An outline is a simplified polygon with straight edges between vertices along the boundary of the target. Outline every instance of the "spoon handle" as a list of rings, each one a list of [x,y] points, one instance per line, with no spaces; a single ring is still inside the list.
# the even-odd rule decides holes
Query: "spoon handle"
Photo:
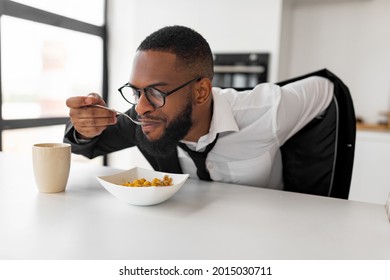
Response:
[[[117,114],[118,115],[122,115],[126,117],[134,123],[138,125],[142,125],[142,122],[135,120],[129,116],[130,115],[124,113],[111,108],[106,107],[98,104],[92,104],[94,105],[89,105],[89,107],[95,107],[103,109],[108,110]]]

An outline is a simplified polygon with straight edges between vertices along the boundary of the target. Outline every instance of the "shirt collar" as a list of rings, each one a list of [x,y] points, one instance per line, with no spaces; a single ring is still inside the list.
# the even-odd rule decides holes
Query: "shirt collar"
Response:
[[[213,88],[212,92],[213,96],[213,113],[210,126],[209,132],[201,137],[200,138],[197,143],[185,143],[194,145],[196,144],[196,151],[199,151],[205,148],[208,144],[212,143],[215,139],[217,134],[226,132],[230,132],[239,131],[239,129],[235,119],[230,105],[226,99],[221,95],[221,88]]]

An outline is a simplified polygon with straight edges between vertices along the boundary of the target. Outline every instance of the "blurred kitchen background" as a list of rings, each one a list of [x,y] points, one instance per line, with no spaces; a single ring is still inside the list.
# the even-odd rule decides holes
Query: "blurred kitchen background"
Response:
[[[323,68],[327,68],[343,79],[350,89],[359,121],[354,171],[350,195],[350,199],[380,203],[384,202],[390,190],[390,128],[389,123],[390,99],[390,0],[187,0],[20,0],[16,1],[0,0],[1,30],[0,36],[1,40],[0,150],[18,153],[29,153],[34,142],[61,141],[68,110],[65,105],[66,98],[76,95],[85,95],[91,92],[101,93],[108,101],[109,105],[119,110],[126,110],[127,106],[116,89],[128,81],[133,55],[140,42],[150,33],[164,26],[177,24],[189,26],[201,33],[208,41],[215,55],[217,75],[214,84],[220,86],[252,86],[259,82],[276,82]],[[88,162],[92,164],[108,164],[123,170],[138,165],[148,167],[147,163],[136,149],[130,149]],[[86,160],[75,156],[75,160]]]

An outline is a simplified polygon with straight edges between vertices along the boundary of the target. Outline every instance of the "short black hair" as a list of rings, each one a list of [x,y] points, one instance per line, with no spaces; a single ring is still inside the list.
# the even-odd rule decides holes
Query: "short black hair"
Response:
[[[137,51],[146,51],[150,50],[168,52],[176,55],[180,62],[194,75],[206,77],[212,80],[214,72],[213,69],[213,57],[212,52],[208,43],[202,35],[190,28],[182,26],[175,25],[173,26],[166,26],[154,32],[143,40],[137,49]]]

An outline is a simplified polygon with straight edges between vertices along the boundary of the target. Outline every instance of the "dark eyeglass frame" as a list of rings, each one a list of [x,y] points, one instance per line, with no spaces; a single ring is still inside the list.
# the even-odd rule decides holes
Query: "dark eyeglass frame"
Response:
[[[174,93],[187,86],[194,82],[196,82],[200,81],[203,77],[197,77],[195,78],[190,80],[170,91],[166,92],[164,92],[152,86],[141,89],[135,87],[129,83],[127,83],[118,89],[124,99],[129,103],[133,105],[137,105],[139,100],[141,96],[141,92],[143,91],[148,101],[152,106],[156,108],[160,108],[164,106],[165,104],[166,97],[173,93]],[[148,89],[151,89],[156,91],[160,93],[162,97],[162,105],[158,106],[149,98]],[[128,87],[131,88],[136,96],[136,102],[132,102],[127,99],[122,91],[123,89]]]

